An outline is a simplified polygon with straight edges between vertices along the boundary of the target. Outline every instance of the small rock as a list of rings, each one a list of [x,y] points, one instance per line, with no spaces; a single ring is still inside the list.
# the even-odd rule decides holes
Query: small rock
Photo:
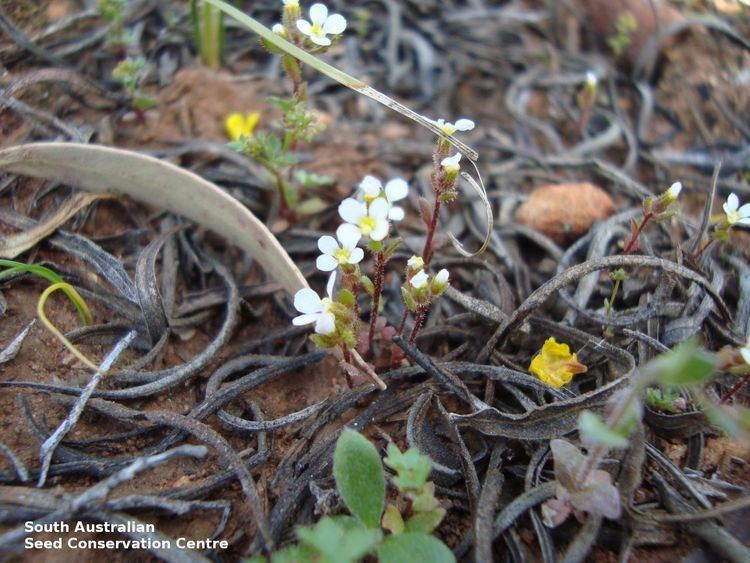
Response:
[[[567,183],[542,186],[534,190],[527,201],[518,208],[515,217],[518,222],[541,232],[553,240],[561,244],[574,240],[587,232],[595,222],[610,217],[617,209],[611,197],[600,188],[590,183]]]

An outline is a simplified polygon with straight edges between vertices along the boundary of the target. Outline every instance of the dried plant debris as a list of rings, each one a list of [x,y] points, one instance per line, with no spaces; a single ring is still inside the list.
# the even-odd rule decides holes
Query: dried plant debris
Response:
[[[356,560],[531,561],[644,558],[750,560],[743,516],[749,505],[750,340],[748,57],[750,29],[743,1],[698,3],[690,9],[645,0],[502,3],[482,2],[255,2],[228,8],[219,0],[180,3],[103,1],[86,10],[71,2],[3,3],[0,96],[3,137],[0,161],[0,552],[13,559],[70,558],[74,550],[30,543],[77,535],[52,530],[62,524],[92,526],[84,540],[128,542],[90,552],[128,559],[135,552],[164,561]]]

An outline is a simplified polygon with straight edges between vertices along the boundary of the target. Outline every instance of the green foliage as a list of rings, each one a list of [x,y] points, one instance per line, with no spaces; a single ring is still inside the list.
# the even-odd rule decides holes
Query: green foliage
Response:
[[[650,362],[644,369],[643,377],[647,381],[655,381],[664,385],[693,385],[705,382],[713,373],[716,367],[717,359],[715,355],[698,346],[697,340],[693,338],[681,343],[669,352],[661,355]]]
[[[304,188],[315,188],[333,185],[336,179],[327,175],[319,175],[315,173],[309,172],[303,169],[297,169],[294,175],[297,182]]]
[[[224,23],[224,13],[216,7],[200,0],[190,0],[190,11],[195,43],[203,63],[211,68],[216,69],[220,68],[223,57],[225,28]]]
[[[408,561],[438,563],[448,563],[456,561],[453,553],[439,540],[429,535],[417,533],[406,533],[390,536],[377,548],[378,558],[381,563],[403,563]]]
[[[8,277],[16,273],[23,272],[29,273],[42,278],[54,284],[62,284],[61,289],[72,303],[75,307],[81,320],[85,324],[91,324],[91,315],[88,307],[79,294],[68,285],[64,281],[57,273],[46,267],[37,265],[31,265],[7,259],[0,259],[0,267],[4,267],[8,269],[0,271],[0,280]]]
[[[429,458],[420,453],[418,449],[412,448],[402,453],[395,444],[390,443],[387,448],[387,452],[388,456],[383,460],[386,465],[396,471],[397,473],[393,480],[397,487],[402,491],[419,491],[424,486],[431,471],[432,465]]]
[[[142,94],[140,90],[140,84],[146,69],[146,60],[142,57],[128,57],[117,65],[113,71],[113,76],[127,91],[131,99],[131,104],[136,110],[143,111],[154,106],[156,102],[151,98]]]
[[[272,554],[271,563],[352,563],[376,552],[380,562],[424,561],[447,562],[456,561],[452,553],[442,542],[430,535],[446,514],[434,495],[434,484],[426,481],[431,467],[430,459],[412,448],[402,454],[395,445],[389,445],[387,463],[398,471],[398,481],[407,486],[399,491],[411,500],[411,515],[406,522],[397,506],[392,504],[385,507],[385,477],[382,463],[374,446],[358,432],[346,428],[339,437],[334,454],[334,475],[339,492],[353,516],[324,517],[312,527],[297,529],[300,544],[287,547]],[[244,562],[259,563],[267,560],[259,556]],[[383,529],[391,534],[386,536]]]
[[[299,528],[297,533],[303,545],[308,547],[321,556],[319,560],[334,563],[347,563],[359,560],[376,547],[382,537],[379,529],[366,528],[355,518],[345,516],[339,517],[322,518],[313,528]]]
[[[124,18],[124,0],[99,0],[99,10],[103,18],[111,25],[111,29],[108,34],[107,42],[111,45],[116,46],[123,46],[126,42],[123,24]]]
[[[622,11],[619,15],[615,23],[615,34],[607,39],[607,43],[612,50],[616,57],[620,57],[630,46],[632,40],[631,35],[638,27],[637,19],[628,11]]]
[[[581,437],[586,443],[603,445],[613,448],[624,448],[628,446],[627,434],[623,435],[623,433],[611,428],[597,415],[590,411],[586,410],[580,413],[578,423],[578,427]]]
[[[680,409],[675,406],[675,401],[682,397],[678,391],[671,389],[663,389],[651,387],[646,390],[646,402],[653,408],[660,411],[671,414],[677,414],[681,412]]]
[[[337,487],[345,503],[354,516],[369,528],[379,528],[380,520],[385,504],[385,491],[386,485],[380,458],[375,447],[359,433],[350,429],[345,429],[338,440],[334,456],[334,475]]]

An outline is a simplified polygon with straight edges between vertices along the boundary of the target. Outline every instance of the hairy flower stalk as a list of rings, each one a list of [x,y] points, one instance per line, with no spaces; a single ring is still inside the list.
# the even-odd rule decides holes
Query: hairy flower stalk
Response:
[[[375,269],[374,292],[372,298],[372,306],[369,326],[368,339],[370,349],[372,349],[372,344],[375,332],[376,323],[380,305],[380,299],[382,292],[384,273],[385,259],[384,252],[381,250],[376,253],[375,259]]]

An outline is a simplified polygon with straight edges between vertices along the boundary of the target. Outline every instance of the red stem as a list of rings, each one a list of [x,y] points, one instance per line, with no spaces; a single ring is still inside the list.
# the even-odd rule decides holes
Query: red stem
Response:
[[[415,320],[415,324],[410,335],[409,340],[410,344],[414,342],[423,322],[428,306],[423,305],[418,307],[418,308]]]
[[[370,350],[372,350],[372,346],[375,330],[375,326],[378,314],[384,274],[384,253],[382,250],[377,252],[376,257],[376,272],[375,276],[371,315],[370,319],[369,334],[368,338]]]
[[[725,404],[750,380],[750,372],[749,372],[739,381],[720,399],[719,404]]]
[[[708,241],[699,249],[695,255],[696,261],[702,255],[704,251],[708,249],[713,243],[717,239],[713,239],[713,238]]]
[[[440,194],[436,192],[436,199],[428,231],[427,239],[426,239],[422,255],[425,267],[429,264],[433,250],[432,245],[442,202],[441,203]]]
[[[644,228],[650,219],[653,218],[653,213],[650,212],[645,214],[642,221],[637,229],[635,233],[631,233],[631,235],[626,246],[623,250],[623,254],[629,254],[635,247]]]

